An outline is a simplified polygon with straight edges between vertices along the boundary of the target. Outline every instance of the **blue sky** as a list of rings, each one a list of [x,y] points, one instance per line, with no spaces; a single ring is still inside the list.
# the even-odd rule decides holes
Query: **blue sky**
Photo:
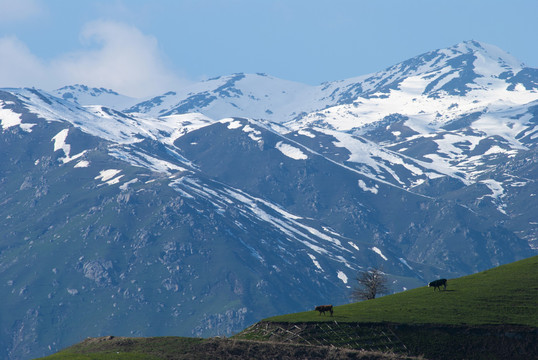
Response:
[[[538,67],[538,21],[538,0],[453,0],[449,1],[419,0],[332,0],[328,1],[278,0],[75,0],[0,0],[0,87],[33,86],[48,90],[75,83],[107,87],[131,96],[150,96],[206,78],[240,72],[261,72],[285,79],[311,84],[317,84],[371,73],[425,52],[450,46],[465,40],[477,40],[500,47],[531,67]]]

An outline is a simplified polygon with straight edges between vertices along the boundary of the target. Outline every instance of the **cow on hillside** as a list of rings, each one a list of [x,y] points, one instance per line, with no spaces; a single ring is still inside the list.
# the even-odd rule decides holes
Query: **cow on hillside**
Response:
[[[444,286],[444,290],[446,290],[447,283],[447,279],[440,279],[430,282],[428,285],[428,287],[433,287],[435,292],[436,288],[437,290],[438,288],[440,292],[440,287],[443,286]]]
[[[325,314],[325,312],[330,312],[331,316],[333,316],[333,305],[319,305],[321,306],[316,306],[315,311],[319,311],[319,315],[323,314],[321,313]]]

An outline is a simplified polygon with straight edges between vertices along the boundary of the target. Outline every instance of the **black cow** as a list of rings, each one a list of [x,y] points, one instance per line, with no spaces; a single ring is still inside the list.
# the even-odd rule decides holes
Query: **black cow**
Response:
[[[316,306],[315,311],[319,311],[319,315],[323,314],[321,313],[325,314],[325,312],[330,312],[331,316],[333,316],[333,305],[322,305],[320,306]]]
[[[440,287],[443,286],[444,286],[444,290],[446,290],[447,283],[447,279],[440,279],[430,282],[428,285],[428,287],[433,287],[435,292],[436,288],[437,290],[438,288],[440,292]]]

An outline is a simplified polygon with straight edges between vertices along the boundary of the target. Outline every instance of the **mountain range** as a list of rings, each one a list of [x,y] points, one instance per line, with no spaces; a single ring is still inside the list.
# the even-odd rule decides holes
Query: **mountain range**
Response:
[[[5,304],[0,311],[0,357],[22,359],[49,354],[89,336],[229,335],[267,316],[310,309],[322,303],[346,304],[358,271],[374,267],[383,268],[394,292],[416,287],[434,278],[466,275],[536,254],[538,247],[537,155],[538,123],[538,69],[529,68],[495,46],[468,40],[455,46],[423,54],[374,74],[312,86],[279,79],[263,74],[235,74],[211,79],[146,99],[133,99],[108,89],[74,85],[49,92],[33,88],[0,88],[0,148],[4,158],[0,165],[0,287]]]

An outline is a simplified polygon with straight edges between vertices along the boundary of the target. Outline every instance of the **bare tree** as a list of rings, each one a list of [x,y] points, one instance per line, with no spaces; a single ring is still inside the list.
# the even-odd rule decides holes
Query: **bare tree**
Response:
[[[357,283],[356,287],[352,290],[351,297],[352,299],[357,301],[362,300],[368,300],[373,299],[379,294],[385,294],[389,292],[387,284],[387,277],[380,269],[376,268],[371,269],[366,271],[360,271],[356,278]]]

